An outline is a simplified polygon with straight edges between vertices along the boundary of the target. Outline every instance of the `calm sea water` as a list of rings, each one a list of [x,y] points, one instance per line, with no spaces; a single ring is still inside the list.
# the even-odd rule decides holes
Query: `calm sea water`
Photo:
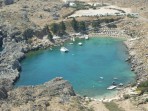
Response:
[[[76,92],[81,95],[86,95],[90,97],[94,97],[106,95],[113,93],[113,91],[111,91],[107,90],[107,87],[111,85],[114,80],[113,79],[114,77],[118,78],[117,83],[121,83],[126,84],[134,81],[135,77],[134,73],[130,71],[130,65],[124,60],[128,57],[127,50],[123,43],[123,40],[111,38],[92,38],[89,40],[80,40],[76,41],[73,45],[68,44],[70,43],[65,43],[65,47],[67,47],[70,51],[67,53],[61,53],[60,51],[60,47],[57,47],[52,50],[46,50],[34,52],[28,54],[26,59],[22,61],[21,66],[22,64],[22,70],[20,78],[16,84],[16,86],[36,85],[41,84],[50,80],[56,77],[62,77],[70,82],[73,86]],[[79,46],[77,43],[81,41],[83,44],[83,46]],[[105,79],[100,79],[100,77],[102,77]]]

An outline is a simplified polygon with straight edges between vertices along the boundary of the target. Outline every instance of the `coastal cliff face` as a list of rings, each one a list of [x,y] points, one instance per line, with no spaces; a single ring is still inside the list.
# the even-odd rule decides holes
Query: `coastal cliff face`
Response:
[[[1,80],[0,85],[7,86],[8,84],[11,85],[12,85],[12,84],[19,76],[19,72],[21,69],[21,67],[19,61],[25,57],[24,53],[23,52],[23,51],[25,47],[25,43],[21,42],[17,43],[14,41],[8,41],[7,39],[7,43],[6,41],[5,43],[6,39],[2,40],[4,41],[3,44],[4,49],[3,50],[0,54],[0,78]],[[1,82],[3,81],[8,81],[6,82]],[[9,80],[9,84],[8,82]],[[5,83],[7,84],[4,84]]]
[[[92,111],[92,110],[83,105],[84,101],[84,99],[80,97],[76,96],[76,95],[72,87],[69,83],[69,82],[59,77],[52,80],[43,84],[44,85],[34,86],[22,87],[16,88],[10,91],[5,95],[2,94],[2,90],[5,94],[5,89],[0,88],[0,99],[4,99],[0,101],[0,110],[3,111],[10,111],[8,110],[15,111],[72,111]],[[4,98],[8,97],[7,98],[7,99]]]

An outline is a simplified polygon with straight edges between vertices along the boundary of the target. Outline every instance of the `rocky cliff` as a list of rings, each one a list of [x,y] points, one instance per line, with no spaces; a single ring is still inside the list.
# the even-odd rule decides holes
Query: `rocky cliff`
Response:
[[[83,103],[84,103],[84,99],[82,97],[76,96],[76,95],[72,87],[69,83],[68,81],[64,80],[60,77],[59,77],[50,81],[38,86],[32,86],[22,87],[16,88],[6,93],[5,89],[1,88],[0,89],[0,99],[4,99],[0,101],[0,110],[3,111],[92,111],[92,110],[86,107]],[[8,99],[5,99],[6,97]]]
[[[4,49],[2,50],[4,51],[0,52],[0,81],[1,79],[0,85],[6,86],[4,85],[8,86],[8,84],[11,85],[12,85],[12,84],[19,76],[19,72],[21,69],[21,67],[19,62],[23,57],[24,59],[24,55],[23,51],[25,50],[25,46],[26,47],[24,42],[22,42],[16,43],[16,42],[12,40],[11,41],[7,40],[10,38],[6,38],[2,41],[4,41],[3,44]],[[3,82],[3,81],[7,81],[8,82]]]

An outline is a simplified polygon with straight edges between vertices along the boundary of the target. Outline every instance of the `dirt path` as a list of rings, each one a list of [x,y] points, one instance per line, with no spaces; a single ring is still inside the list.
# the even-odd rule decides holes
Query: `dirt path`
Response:
[[[88,105],[93,108],[94,108],[94,111],[109,111],[102,102],[97,101],[93,101]]]
[[[122,101],[116,101],[115,103],[119,105],[119,107],[123,108],[125,111],[148,111],[146,110],[145,110],[141,107],[139,107],[135,105],[134,105],[129,101],[131,100],[126,100]]]

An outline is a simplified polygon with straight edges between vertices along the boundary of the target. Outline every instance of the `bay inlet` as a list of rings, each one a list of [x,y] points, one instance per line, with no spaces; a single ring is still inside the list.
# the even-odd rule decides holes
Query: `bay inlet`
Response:
[[[89,97],[94,97],[103,96],[111,94],[115,92],[114,90],[107,90],[107,87],[111,85],[114,80],[117,84],[122,83],[125,85],[129,83],[134,82],[135,78],[135,74],[130,70],[130,64],[124,61],[128,58],[128,53],[126,48],[121,39],[109,38],[93,37],[95,38],[91,38],[88,40],[76,40],[73,45],[68,42],[63,45],[70,50],[69,51],[68,53],[64,53],[60,52],[60,47],[54,47],[53,50],[47,49],[28,53],[26,58],[21,62],[22,67],[22,71],[20,75],[20,79],[16,82],[15,86],[18,87],[32,85],[36,85],[41,84],[50,80],[56,77],[63,77],[64,79],[69,81],[72,85],[77,93],[83,96],[85,95]],[[83,45],[81,46],[78,45],[79,42],[82,42]],[[114,79],[114,78],[119,78],[115,80]]]

